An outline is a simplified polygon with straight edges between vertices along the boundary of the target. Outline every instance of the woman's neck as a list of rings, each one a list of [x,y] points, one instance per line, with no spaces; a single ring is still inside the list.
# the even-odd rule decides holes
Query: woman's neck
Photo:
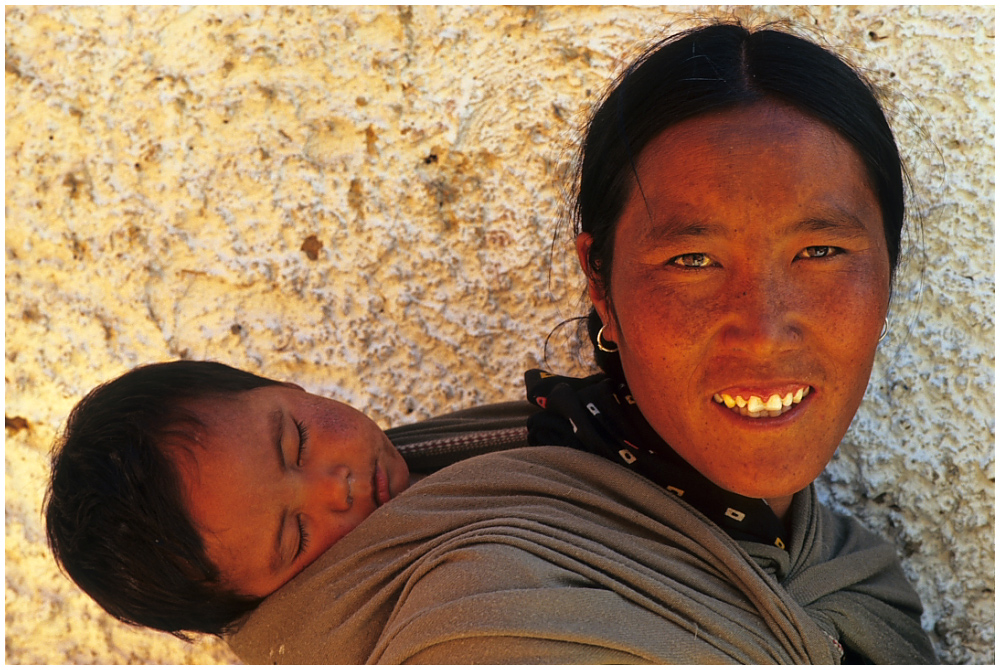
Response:
[[[776,498],[770,498],[764,499],[768,504],[777,517],[787,526],[787,517],[794,494]]]

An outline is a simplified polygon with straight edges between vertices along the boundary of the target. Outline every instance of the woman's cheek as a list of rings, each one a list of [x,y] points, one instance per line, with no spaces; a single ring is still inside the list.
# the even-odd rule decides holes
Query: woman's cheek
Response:
[[[824,276],[812,282],[803,298],[802,303],[808,310],[810,325],[821,330],[826,340],[864,356],[873,355],[888,303],[888,279],[879,277],[877,272],[867,264],[858,262],[846,264],[844,270]]]
[[[708,278],[697,281],[671,281],[666,277],[670,271],[658,268],[624,277],[619,285],[624,288],[615,298],[616,315],[623,339],[652,343],[669,341],[671,347],[690,348],[707,340],[714,326],[727,312],[727,302],[722,295],[717,278]]]

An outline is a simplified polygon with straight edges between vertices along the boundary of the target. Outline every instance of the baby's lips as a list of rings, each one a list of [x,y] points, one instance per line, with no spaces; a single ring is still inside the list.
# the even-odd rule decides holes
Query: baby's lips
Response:
[[[380,465],[376,464],[374,482],[375,496],[377,505],[380,506],[391,500],[392,495],[387,474]]]

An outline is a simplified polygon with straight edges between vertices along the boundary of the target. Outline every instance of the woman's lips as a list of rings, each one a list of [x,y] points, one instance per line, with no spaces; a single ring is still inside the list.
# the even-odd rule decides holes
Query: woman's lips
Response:
[[[748,392],[722,392],[714,394],[713,400],[719,404],[742,416],[753,418],[768,418],[777,417],[789,411],[799,404],[812,390],[809,385],[801,385],[790,389],[786,388],[779,391],[754,393]]]

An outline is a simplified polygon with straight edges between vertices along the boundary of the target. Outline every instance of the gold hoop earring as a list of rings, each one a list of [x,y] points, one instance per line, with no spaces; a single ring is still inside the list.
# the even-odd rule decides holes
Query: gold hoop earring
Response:
[[[597,347],[602,351],[608,353],[616,353],[618,350],[618,346],[616,343],[606,340],[604,341],[615,348],[610,348],[604,344],[602,342],[603,333],[606,326],[602,325],[597,335],[596,340]]]
[[[878,342],[882,342],[887,335],[889,328],[888,320],[886,316],[882,330],[878,339]]]

